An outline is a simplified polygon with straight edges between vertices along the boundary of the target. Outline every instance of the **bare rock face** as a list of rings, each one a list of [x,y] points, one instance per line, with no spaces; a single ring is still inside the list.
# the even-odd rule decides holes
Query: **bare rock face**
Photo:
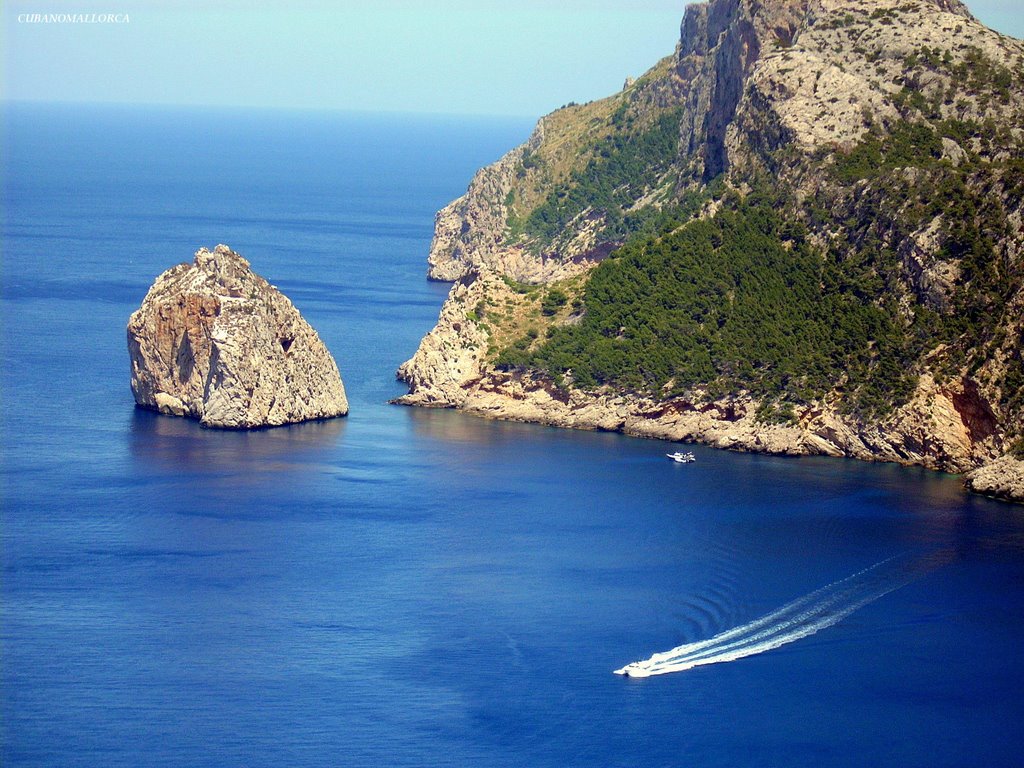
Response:
[[[132,368],[131,386],[138,405],[164,413],[195,418],[208,427],[247,429],[342,416],[348,412],[348,403],[337,365],[314,329],[304,320],[288,298],[252,270],[248,262],[224,244],[211,251],[203,247],[196,252],[193,264],[179,264],[160,275],[128,322],[127,335]]]
[[[521,268],[523,278],[530,277],[532,272],[543,272],[542,266],[535,263],[536,259],[516,248],[510,248],[505,245],[507,212],[506,197],[514,185],[517,170],[525,154],[537,148],[544,139],[544,124],[542,119],[538,124],[528,141],[510,151],[496,162],[479,170],[475,175],[466,193],[440,210],[435,216],[435,230],[428,257],[428,279],[442,281],[456,281],[470,266],[489,265],[496,269],[507,269],[511,275]]]
[[[965,477],[965,486],[972,491],[997,498],[1020,503],[1024,503],[1024,462],[1009,455],[1006,455],[969,473]]]
[[[400,404],[445,407],[457,407],[462,405],[472,383],[482,378],[487,346],[487,333],[476,323],[466,318],[464,307],[469,302],[478,303],[489,291],[492,295],[504,285],[496,274],[484,268],[465,272],[452,287],[448,299],[443,306],[437,326],[423,339],[415,356],[401,366],[397,374],[399,378],[410,383],[411,393],[397,400]]]

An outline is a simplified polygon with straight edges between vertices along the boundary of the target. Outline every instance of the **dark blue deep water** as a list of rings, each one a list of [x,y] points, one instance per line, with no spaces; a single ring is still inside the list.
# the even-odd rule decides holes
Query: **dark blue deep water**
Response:
[[[574,433],[385,405],[402,390],[392,375],[434,320],[446,289],[423,279],[433,212],[463,190],[473,171],[528,135],[527,121],[38,106],[7,107],[3,137],[2,368],[2,754],[3,766],[1019,766],[1024,752],[1024,509],[964,495],[956,478],[919,470],[838,460],[747,456],[696,447],[697,463],[676,466],[664,459],[665,445],[608,434]],[[353,412],[344,420],[248,433],[206,431],[191,423],[133,409],[124,325],[157,273],[218,242],[227,242],[293,299],[339,360]],[[706,647],[703,658],[721,662],[640,680],[614,676],[618,666],[740,627],[739,633]]]

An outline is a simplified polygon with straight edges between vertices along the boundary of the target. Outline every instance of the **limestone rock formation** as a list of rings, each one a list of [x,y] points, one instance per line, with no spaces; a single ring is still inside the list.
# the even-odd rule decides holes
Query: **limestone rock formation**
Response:
[[[192,264],[182,263],[159,275],[138,310],[132,314],[127,327],[132,389],[137,405],[164,413],[195,418],[208,427],[247,429],[342,416],[348,412],[348,403],[337,365],[314,329],[304,320],[288,298],[251,269],[247,261],[224,244],[213,249],[199,248]]]
[[[982,494],[1005,500],[1024,503],[1024,461],[1008,455],[966,474],[965,484],[968,489]]]
[[[796,178],[809,170],[794,155],[847,151],[872,130],[887,129],[909,118],[908,94],[916,93],[935,103],[934,119],[1009,125],[1019,135],[1018,88],[1024,44],[985,28],[959,0],[712,0],[687,6],[674,54],[661,61],[620,93],[585,105],[572,105],[542,117],[527,142],[476,173],[465,194],[438,212],[427,275],[438,280],[455,280],[468,267],[485,265],[524,282],[557,280],[591,265],[622,240],[601,229],[608,212],[596,207],[562,222],[557,242],[528,228],[524,234],[511,225],[516,218],[525,219],[546,195],[566,192],[573,171],[588,176],[587,166],[609,132],[633,140],[659,116],[670,110],[678,110],[678,145],[660,173],[649,178],[645,188],[628,190],[627,209],[638,212],[645,204],[663,202],[696,180],[707,182],[723,173],[754,168],[787,176],[809,194],[815,187],[812,179]],[[956,165],[966,156],[959,142],[946,138],[944,155]],[[998,84],[980,82],[994,73]],[[1007,93],[1000,79],[1012,78]],[[816,176],[821,169],[817,162],[808,176]],[[978,136],[959,140],[978,144]]]
[[[438,213],[429,259],[431,278],[456,281],[434,328],[398,373],[411,387],[401,404],[456,408],[485,416],[709,443],[744,450],[842,455],[964,472],[990,464],[1024,441],[1024,164],[1024,43],[983,27],[959,0],[709,0],[687,7],[676,50],[614,96],[581,105],[571,104],[542,118],[530,139],[475,175],[465,194]],[[709,220],[768,190],[779,214],[840,278],[827,289],[867,314],[883,313],[893,336],[854,321],[838,330],[861,334],[846,360],[830,363],[826,385],[806,389],[807,368],[786,369],[787,383],[771,391],[736,376],[739,369],[755,376],[775,364],[755,355],[720,367],[721,350],[708,340],[709,378],[680,387],[672,376],[644,386],[606,374],[577,377],[583,359],[612,359],[637,339],[716,338],[714,326],[672,326],[648,307],[642,269],[619,291],[606,278],[593,293],[595,276],[621,275],[612,257],[623,243],[652,250],[696,220]],[[686,309],[702,325],[712,304],[725,324],[734,298],[732,284],[690,307],[664,306],[664,315]],[[594,330],[586,324],[613,303],[627,301],[638,321]],[[555,337],[562,339],[561,357],[539,355]],[[786,401],[783,418],[770,418],[775,403]],[[882,347],[900,350],[885,364]],[[1020,462],[998,465],[1020,473]]]
[[[504,200],[515,183],[516,171],[523,159],[543,142],[545,123],[541,120],[528,141],[510,151],[495,163],[478,170],[466,193],[440,210],[435,216],[435,231],[428,257],[428,278],[441,281],[455,281],[471,263],[492,262],[495,268],[524,278],[544,275],[543,266],[521,249],[505,247],[506,210],[504,206],[495,204],[490,201]]]

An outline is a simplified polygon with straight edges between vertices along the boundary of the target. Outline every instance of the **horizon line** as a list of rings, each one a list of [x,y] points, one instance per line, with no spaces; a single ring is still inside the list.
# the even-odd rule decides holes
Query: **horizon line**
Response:
[[[75,106],[120,107],[209,110],[244,110],[289,113],[300,112],[326,114],[346,114],[396,116],[415,116],[445,118],[506,119],[539,121],[548,112],[541,115],[520,113],[462,112],[426,111],[394,109],[381,109],[329,106],[298,106],[243,104],[123,101],[89,100],[67,100],[10,98],[0,96],[0,106],[32,105],[47,106]],[[552,112],[562,107],[556,107]]]

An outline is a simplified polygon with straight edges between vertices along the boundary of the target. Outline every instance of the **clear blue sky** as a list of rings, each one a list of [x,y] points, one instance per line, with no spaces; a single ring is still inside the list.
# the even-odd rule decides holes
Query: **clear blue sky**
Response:
[[[87,0],[80,2],[0,0],[3,99],[81,101],[530,115],[539,116],[569,101],[585,101],[617,91],[627,75],[636,76],[674,48],[686,0],[347,0],[312,2],[221,0]],[[969,0],[968,5],[984,23],[1012,36],[1024,37],[1024,0]],[[128,13],[128,24],[19,24],[19,13]]]

